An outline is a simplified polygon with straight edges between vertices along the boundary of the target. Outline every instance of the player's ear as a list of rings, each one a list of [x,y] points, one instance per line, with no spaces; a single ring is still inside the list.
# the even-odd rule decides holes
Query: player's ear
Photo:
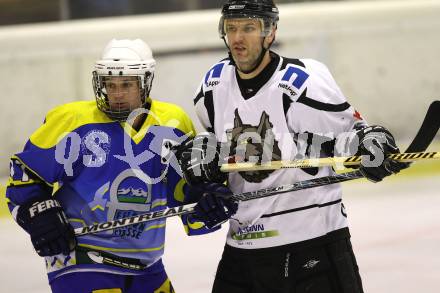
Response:
[[[276,32],[276,26],[273,26],[270,33],[265,37],[265,41],[266,45],[269,45],[270,44],[274,41]]]

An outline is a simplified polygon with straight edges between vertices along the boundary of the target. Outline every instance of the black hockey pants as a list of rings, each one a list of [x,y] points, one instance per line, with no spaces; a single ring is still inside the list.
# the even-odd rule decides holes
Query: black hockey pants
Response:
[[[302,242],[283,246],[260,249],[239,249],[226,245],[218,267],[212,293],[363,293],[362,283],[350,240],[349,229],[345,228],[333,232],[325,236]]]

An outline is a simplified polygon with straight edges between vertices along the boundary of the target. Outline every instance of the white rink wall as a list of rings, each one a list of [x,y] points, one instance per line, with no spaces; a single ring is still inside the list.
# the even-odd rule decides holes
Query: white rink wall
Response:
[[[39,125],[50,108],[65,102],[94,98],[91,85],[91,72],[93,63],[107,42],[112,38],[141,38],[151,46],[158,63],[151,97],[180,104],[196,121],[192,104],[192,97],[202,77],[212,64],[225,56],[224,46],[217,34],[219,10],[209,11],[161,14],[27,25],[0,27],[0,83],[1,87],[0,110],[0,166],[0,175],[6,175],[9,156],[20,150],[29,136]],[[382,124],[390,128],[400,138],[410,137],[414,135],[428,105],[433,99],[440,99],[440,0],[435,0],[389,1],[350,1],[279,5],[280,17],[276,51],[288,57],[315,58],[327,64],[351,104],[355,106],[371,124]]]

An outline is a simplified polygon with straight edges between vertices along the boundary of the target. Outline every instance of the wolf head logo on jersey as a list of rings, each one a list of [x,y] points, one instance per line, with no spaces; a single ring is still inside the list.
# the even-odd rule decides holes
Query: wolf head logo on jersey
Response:
[[[269,115],[264,110],[261,115],[259,124],[255,126],[248,124],[244,124],[238,112],[238,109],[235,110],[234,124],[234,128],[227,130],[228,139],[231,143],[231,148],[230,157],[233,161],[240,162],[266,162],[278,160],[281,160],[281,152],[278,145],[278,141],[275,140],[275,136],[273,132],[273,125],[270,121]],[[258,171],[240,172],[239,174],[248,182],[258,183],[268,177],[274,170],[269,171]]]

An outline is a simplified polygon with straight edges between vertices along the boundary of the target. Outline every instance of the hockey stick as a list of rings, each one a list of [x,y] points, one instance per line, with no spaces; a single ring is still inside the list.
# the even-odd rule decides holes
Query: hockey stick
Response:
[[[145,213],[130,217],[115,220],[83,227],[75,229],[75,235],[80,236],[93,233],[97,233],[109,230],[150,221],[157,220],[180,215],[189,214],[194,212],[194,208],[197,203],[193,203],[180,206],[168,208],[154,212]],[[331,184],[355,179],[364,177],[359,171],[355,171],[333,176],[329,176],[307,180],[271,188],[261,189],[254,191],[237,194],[232,194],[231,199],[238,201],[246,201],[271,196],[277,194],[317,187]]]
[[[232,195],[232,199],[239,201],[244,201],[271,196],[277,194],[296,191],[311,188],[362,178],[364,177],[360,171],[353,171],[343,174],[321,177],[276,187],[263,189]],[[126,218],[115,220],[75,229],[75,235],[79,236],[96,233],[154,220],[163,219],[174,216],[188,214],[194,212],[195,203],[179,206],[153,212],[146,213]],[[426,150],[434,138],[440,126],[440,101],[435,101],[430,106],[420,129],[412,142],[405,152],[409,153],[422,152]]]
[[[145,213],[129,217],[101,223],[96,224],[75,229],[75,235],[80,236],[93,233],[97,233],[109,230],[150,221],[157,220],[180,215],[189,214],[194,212],[194,208],[197,203],[182,205],[183,206],[172,207],[157,211]],[[364,177],[359,171],[353,171],[342,174],[317,178],[271,188],[261,189],[254,191],[231,195],[231,199],[238,201],[246,201],[270,196],[282,193],[290,192],[312,188],[336,183],[355,179]]]
[[[234,163],[224,164],[220,167],[222,172],[232,172],[251,171],[274,170],[286,168],[307,168],[312,167],[335,166],[355,166],[361,164],[362,156],[351,156],[349,157],[339,157],[317,158],[303,159],[288,161],[271,161],[264,163]],[[405,152],[407,153],[398,153],[389,155],[388,158],[401,162],[410,162],[434,159],[440,159],[440,152],[417,152],[411,153]]]

